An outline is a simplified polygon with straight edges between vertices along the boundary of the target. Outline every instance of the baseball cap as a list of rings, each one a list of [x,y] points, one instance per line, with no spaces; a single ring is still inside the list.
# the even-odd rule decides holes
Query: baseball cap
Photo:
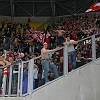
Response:
[[[47,45],[46,41],[43,45]]]

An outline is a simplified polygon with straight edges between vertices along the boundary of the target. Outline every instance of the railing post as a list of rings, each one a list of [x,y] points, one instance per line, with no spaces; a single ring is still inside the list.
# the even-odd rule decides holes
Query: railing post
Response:
[[[21,67],[21,72],[20,85],[20,96],[22,96],[22,89],[23,77],[23,62],[22,60]]]
[[[94,62],[96,59],[96,50],[95,39],[95,35],[92,35],[92,58]]]
[[[17,64],[19,65],[18,68],[18,83],[17,87],[18,85],[17,90],[17,96],[21,95],[20,94],[20,83],[21,85],[20,79],[21,75],[20,77],[21,73],[20,75],[21,71],[21,63]]]
[[[64,48],[64,65],[63,72],[65,76],[68,72],[68,55],[67,44]]]
[[[12,95],[11,94],[11,86],[12,74],[12,65],[10,66],[10,70],[9,81],[9,85],[8,96]]]
[[[34,59],[31,59],[29,62],[28,77],[28,93],[31,93],[33,89],[33,73],[34,63]]]
[[[3,72],[3,76],[2,87],[2,96],[5,96],[6,90],[6,83],[8,71],[7,72],[7,67],[5,67]]]

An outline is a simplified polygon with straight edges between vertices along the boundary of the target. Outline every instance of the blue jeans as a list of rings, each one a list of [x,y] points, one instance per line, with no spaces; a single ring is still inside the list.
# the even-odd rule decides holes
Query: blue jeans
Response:
[[[21,51],[22,53],[22,51],[24,44],[23,43],[19,43],[18,48],[20,53]]]
[[[42,60],[41,63],[43,67],[44,71],[44,75],[45,83],[49,82],[48,75],[49,69],[50,67],[53,71],[56,78],[58,77],[58,72],[55,64],[50,62],[47,60]]]
[[[42,86],[44,83],[44,77],[42,80],[42,74],[39,73],[38,76],[39,82],[39,86]]]
[[[68,53],[68,58],[69,58],[72,69],[75,69],[76,67],[76,51],[73,51]]]
[[[63,36],[58,36],[58,45],[63,44],[64,39]]]

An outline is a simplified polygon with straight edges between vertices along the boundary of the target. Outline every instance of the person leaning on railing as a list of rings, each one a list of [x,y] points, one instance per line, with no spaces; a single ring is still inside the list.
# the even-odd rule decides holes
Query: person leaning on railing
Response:
[[[74,45],[78,44],[78,42],[74,40],[72,40],[70,39],[70,35],[67,35],[66,38],[65,42],[63,44],[68,46],[68,58],[69,58],[72,69],[75,69],[76,67],[76,52],[74,48]]]
[[[56,79],[58,77],[58,73],[57,68],[55,64],[49,61],[50,58],[48,54],[44,56],[42,56],[41,61],[42,66],[44,70],[44,75],[45,83],[49,82],[48,76],[49,68],[51,68],[52,69]],[[46,42],[43,44],[43,48],[41,50],[41,55],[46,54],[46,53],[55,51],[56,49],[49,50],[47,49],[48,45]]]

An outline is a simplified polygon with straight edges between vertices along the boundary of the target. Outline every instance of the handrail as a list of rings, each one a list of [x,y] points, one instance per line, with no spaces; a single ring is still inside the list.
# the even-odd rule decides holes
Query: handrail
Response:
[[[63,75],[67,75],[68,73],[68,55],[66,55],[67,53],[66,54],[67,50],[67,45],[65,46],[63,46],[54,50],[54,52],[52,52],[47,53],[34,58],[27,61],[21,61],[18,65],[17,63],[18,69],[18,73],[13,73],[14,69],[11,67],[15,65],[11,65],[10,69],[9,80],[9,84],[8,95],[5,96],[11,96],[15,94],[11,94],[12,84],[12,75],[18,74],[17,75],[18,82],[17,87],[17,94],[16,92],[15,96],[24,96],[33,92],[34,91],[36,90],[33,90],[31,86],[32,86],[33,80],[32,74],[33,76],[32,72],[34,63],[34,60],[36,60],[48,54],[55,54],[53,53],[59,51],[59,50],[63,50],[64,62],[63,61],[64,67],[63,65],[64,71]],[[28,84],[31,84],[29,85],[28,86],[28,92],[24,94],[22,94],[22,89],[23,83],[22,85],[23,81],[23,67],[24,63],[28,63],[28,69],[29,67],[28,71],[29,69],[28,74]],[[94,45],[95,45],[96,37],[97,36],[99,36],[100,39],[100,33],[97,34],[95,34],[85,38],[77,41],[78,43],[86,40],[90,40],[91,39],[92,40],[91,45],[92,43],[92,47],[93,45],[94,47],[90,48],[92,49],[92,59],[91,57],[92,61],[93,61],[97,60],[95,58],[96,51],[95,53],[95,46]],[[60,78],[59,76],[58,80]],[[2,66],[1,68],[3,68]]]
[[[37,57],[33,58],[34,60],[44,56],[48,54],[51,54],[53,52],[48,52],[48,53],[41,55]],[[83,41],[92,37],[93,35],[90,36],[85,38],[77,41],[78,42],[79,42]],[[59,48],[53,51],[55,52],[64,48],[66,46],[63,46]],[[94,35],[99,35],[100,33],[96,34]],[[22,62],[26,62],[28,61],[24,61]]]

